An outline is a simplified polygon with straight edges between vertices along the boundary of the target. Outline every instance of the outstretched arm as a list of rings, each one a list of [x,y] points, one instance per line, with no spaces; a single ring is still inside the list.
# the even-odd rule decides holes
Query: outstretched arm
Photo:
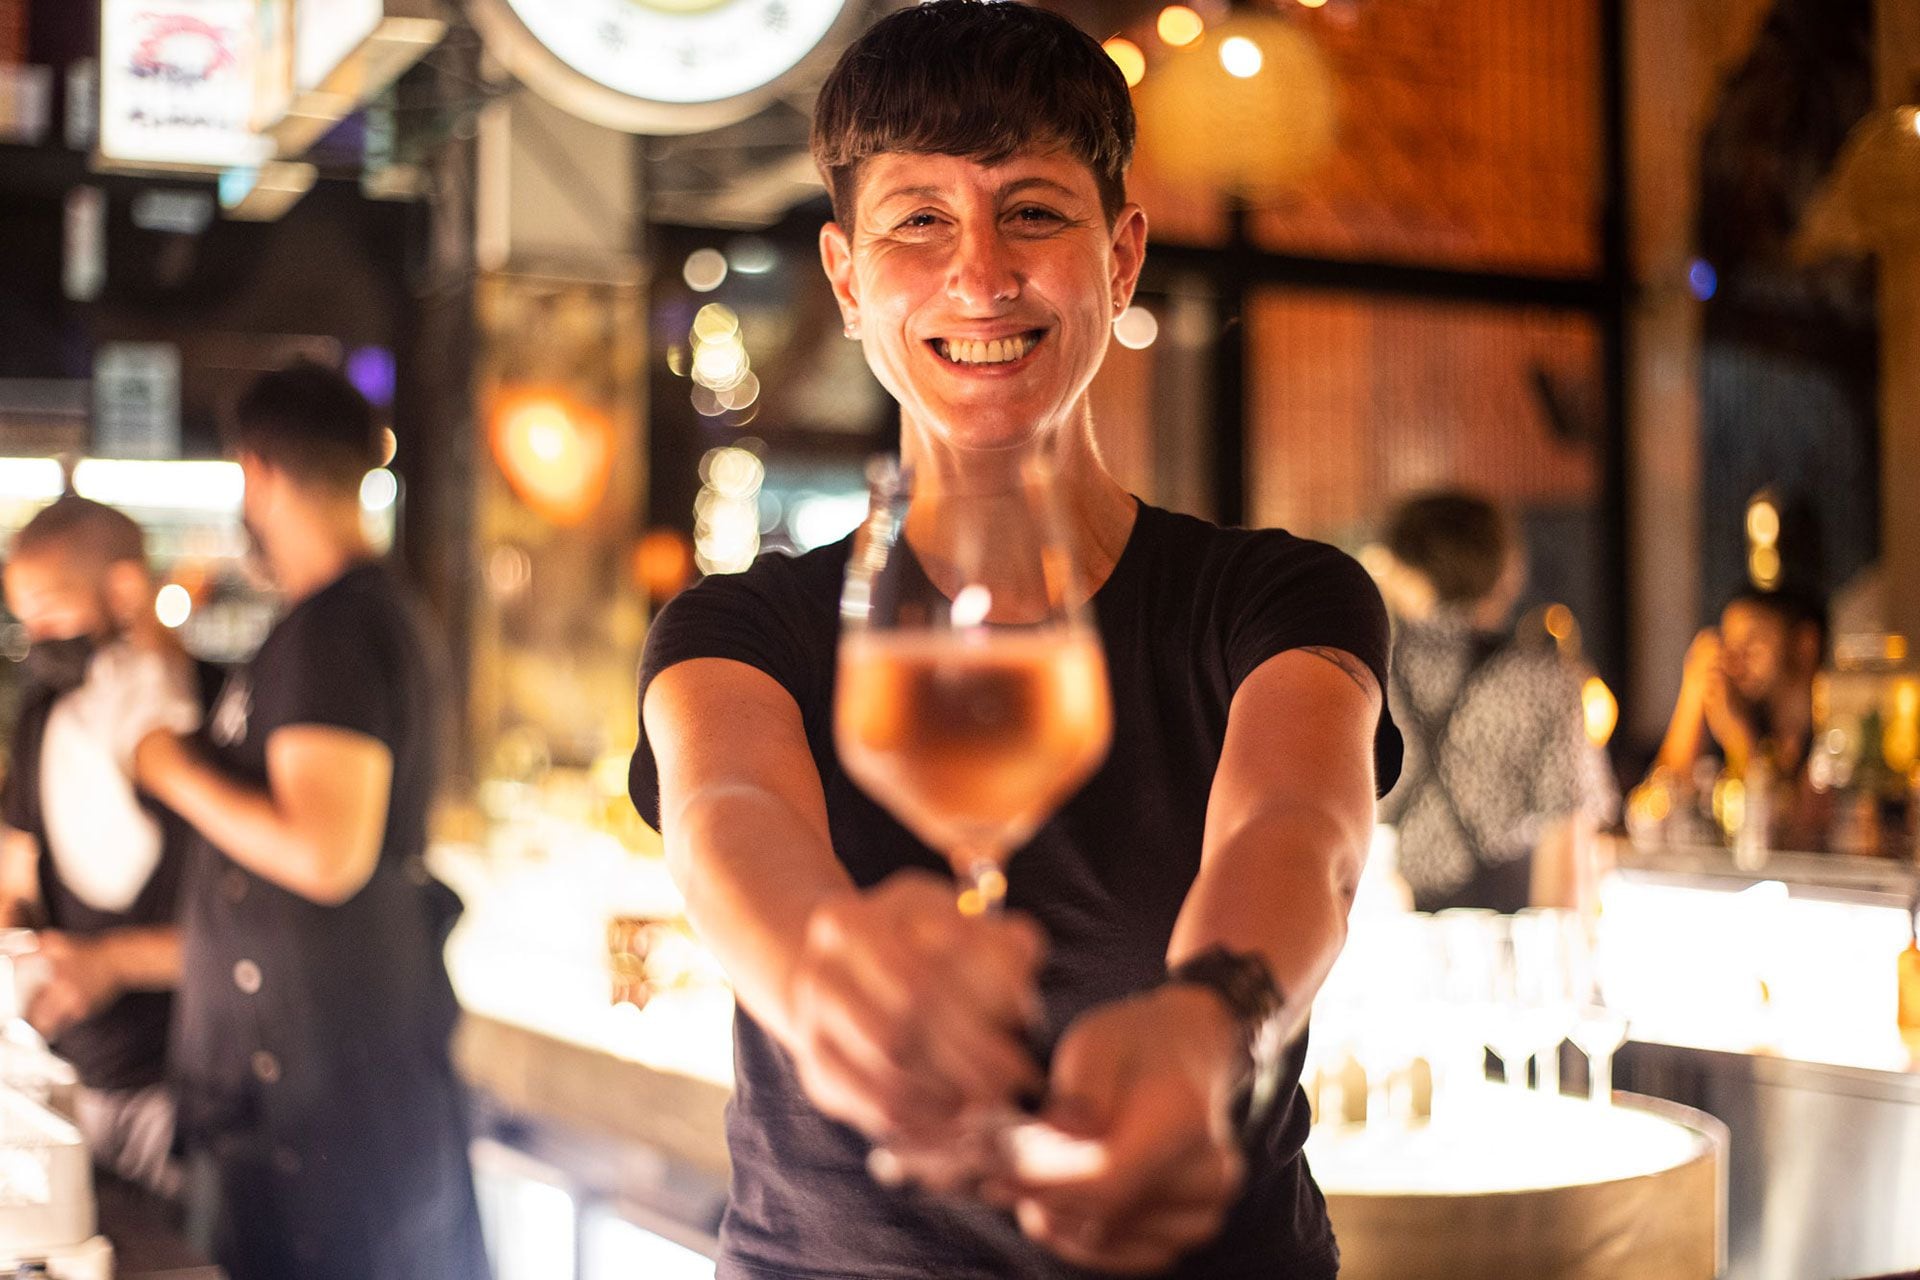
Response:
[[[722,962],[740,1002],[792,1055],[803,1087],[819,1109],[879,1140],[933,1141],[965,1105],[1004,1106],[1038,1080],[1018,1035],[1031,1010],[1040,946],[1036,932],[1020,919],[966,919],[959,914],[950,882],[925,873],[901,872],[867,891],[857,889],[832,849],[826,803],[796,703],[778,682],[747,663],[704,657],[669,666],[648,685],[642,715],[659,770],[661,823],[668,861],[697,931]]]
[[[1382,693],[1366,664],[1341,649],[1301,649],[1280,653],[1257,668],[1236,693],[1209,802],[1201,866],[1177,920],[1167,956],[1170,966],[1215,948],[1254,954],[1264,960],[1285,1000],[1281,1013],[1286,1037],[1298,1035],[1317,991],[1345,942],[1347,919],[1370,839],[1374,802],[1373,740]],[[1109,1271],[1158,1271],[1215,1234],[1239,1192],[1242,1162],[1228,1113],[1245,1054],[1225,1004],[1211,991],[1177,983],[1095,1010],[1070,1029],[1055,1058],[1050,1090],[1059,1126],[1095,1137],[1094,1160],[1065,1177],[1032,1176],[1010,1194],[1026,1233],[1072,1263]]]

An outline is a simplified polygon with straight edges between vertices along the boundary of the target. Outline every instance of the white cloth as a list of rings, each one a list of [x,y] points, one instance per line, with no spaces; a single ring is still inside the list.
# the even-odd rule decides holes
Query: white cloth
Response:
[[[83,686],[59,698],[49,715],[42,745],[39,775],[41,805],[49,852],[63,882],[83,901],[101,911],[128,911],[151,877],[161,857],[164,836],[159,823],[140,802],[130,775],[133,749],[146,734],[160,728],[186,734],[199,727],[200,707],[191,693],[192,669],[189,661],[119,643],[96,653]]]

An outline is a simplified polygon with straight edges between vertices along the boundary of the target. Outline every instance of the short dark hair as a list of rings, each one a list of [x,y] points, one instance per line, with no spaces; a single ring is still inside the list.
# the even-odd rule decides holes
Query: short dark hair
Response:
[[[1418,494],[1401,501],[1388,518],[1384,541],[1395,558],[1428,579],[1441,603],[1470,604],[1486,598],[1496,587],[1518,543],[1510,519],[1496,504],[1481,496],[1456,489]]]
[[[1029,145],[1060,145],[1094,172],[1106,218],[1111,223],[1125,203],[1125,176],[1135,142],[1135,119],[1125,77],[1099,44],[1065,17],[1010,0],[931,0],[892,14],[874,25],[844,52],[818,95],[811,132],[811,152],[843,226],[851,219],[860,166],[867,158],[886,152],[921,152],[966,157],[984,164],[1000,163]]]
[[[1824,655],[1829,637],[1829,620],[1824,602],[1811,593],[1793,588],[1770,589],[1748,586],[1733,593],[1722,607],[1721,612],[1736,605],[1749,606],[1772,615],[1790,632],[1802,626],[1811,626],[1819,636],[1821,650]]]
[[[123,562],[146,563],[145,539],[140,524],[116,508],[71,493],[62,496],[35,514],[13,537],[10,554],[14,556],[34,556],[55,550],[79,554],[102,567]]]
[[[304,485],[356,493],[366,472],[380,465],[381,451],[372,409],[366,399],[341,373],[313,361],[303,360],[258,378],[238,400],[228,434],[228,445],[235,453],[249,453],[282,470]]]

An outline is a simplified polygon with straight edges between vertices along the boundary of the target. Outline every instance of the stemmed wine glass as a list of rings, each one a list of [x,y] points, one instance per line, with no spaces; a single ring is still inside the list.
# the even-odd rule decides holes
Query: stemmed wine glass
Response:
[[[870,514],[856,535],[842,598],[835,715],[836,750],[848,774],[917,836],[946,857],[959,880],[958,909],[968,915],[997,913],[1006,895],[1006,861],[1101,763],[1109,748],[1112,714],[1106,662],[1058,511],[1048,467],[1037,461],[1010,463],[988,474],[913,476],[885,458],[869,466]],[[907,1152],[882,1144],[869,1157],[875,1178],[892,1184],[905,1177],[905,1157],[954,1163],[969,1144],[1008,1158],[1015,1144],[1052,1141],[1018,1113],[1008,1109],[962,1119],[968,1140],[947,1153]]]
[[[922,840],[945,855],[960,881],[959,908],[968,915],[995,912],[1005,898],[1007,859],[1103,761],[1111,738],[1111,705],[1105,660],[1058,512],[1048,470],[1040,462],[1010,463],[992,475],[914,477],[886,459],[869,466],[870,511],[855,540],[842,599],[835,726],[840,761],[855,780]]]

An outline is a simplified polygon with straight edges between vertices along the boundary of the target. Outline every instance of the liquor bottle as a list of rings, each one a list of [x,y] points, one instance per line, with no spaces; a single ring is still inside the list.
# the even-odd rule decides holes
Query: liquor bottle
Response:
[[[1898,1025],[1909,1052],[1920,1062],[1920,892],[1910,906],[1910,941],[1898,959]]]

